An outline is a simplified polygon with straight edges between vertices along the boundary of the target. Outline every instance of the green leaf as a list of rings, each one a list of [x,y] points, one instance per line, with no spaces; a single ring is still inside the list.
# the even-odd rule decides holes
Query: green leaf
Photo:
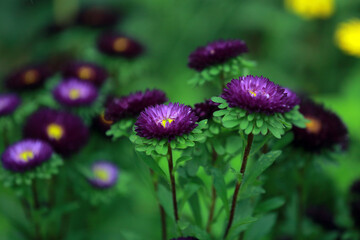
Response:
[[[242,138],[238,136],[229,136],[226,140],[225,151],[230,154],[234,154],[235,153],[242,148],[243,144]]]
[[[224,179],[224,175],[219,169],[215,168],[213,168],[211,172],[214,178],[214,186],[216,190],[217,195],[218,195],[223,203],[223,205],[227,214],[229,213],[229,205],[227,195],[227,191],[226,184]]]
[[[171,192],[161,184],[158,185],[158,190],[157,195],[160,203],[163,207],[167,215],[174,221],[175,221],[173,209]]]
[[[220,117],[226,114],[227,112],[228,114],[228,110],[220,110],[213,113],[214,118],[215,117]]]
[[[240,125],[240,129],[244,130],[248,127],[249,123],[250,122],[246,119],[242,119]]]
[[[202,224],[202,217],[200,204],[198,194],[193,194],[190,198],[188,202],[189,202],[190,207],[193,213],[195,220],[197,224],[197,225],[201,226]]]
[[[139,153],[139,151],[137,154],[139,157],[141,159],[156,173],[160,176],[164,177],[165,180],[167,177],[164,171],[160,168],[158,164],[152,157],[147,155],[143,153]]]
[[[231,120],[229,121],[225,121],[223,122],[223,126],[226,128],[232,128],[238,125],[239,124],[239,120]]]
[[[158,154],[162,155],[166,155],[168,152],[168,150],[167,145],[162,145],[158,144],[157,146],[156,144],[155,150]]]
[[[226,101],[226,100],[220,97],[213,97],[210,99],[214,102],[219,103],[225,103]]]
[[[262,214],[276,209],[284,205],[285,203],[285,199],[281,197],[276,197],[272,198],[260,203],[257,207],[256,209],[256,213]]]
[[[184,162],[191,160],[193,158],[190,156],[181,156],[180,158],[176,160],[176,165],[177,165]]]
[[[264,239],[264,237],[268,236],[276,222],[277,215],[273,213],[264,216],[250,226],[248,230],[246,231],[245,238],[247,240],[260,240]]]
[[[225,149],[224,148],[221,144],[220,142],[215,142],[213,145],[214,148],[217,154],[222,155],[225,153]]]

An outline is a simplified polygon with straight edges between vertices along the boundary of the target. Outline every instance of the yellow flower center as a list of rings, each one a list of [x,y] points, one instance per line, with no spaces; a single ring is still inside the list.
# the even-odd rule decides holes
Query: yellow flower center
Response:
[[[92,68],[84,66],[85,67],[80,67],[78,71],[78,76],[80,79],[87,80],[91,80],[91,78],[94,74],[94,72]]]
[[[58,124],[53,123],[49,125],[48,125],[47,129],[47,133],[48,135],[51,139],[60,140],[62,137],[64,133],[64,131],[63,127]]]
[[[304,117],[310,122],[306,123],[306,129],[309,133],[318,134],[320,132],[321,128],[321,123],[318,119],[311,117]]]
[[[249,90],[250,95],[252,95],[254,97],[258,96],[257,95],[254,91]]]
[[[32,151],[28,150],[24,151],[19,154],[19,157],[22,161],[27,162],[32,159],[34,158],[34,153]]]
[[[108,181],[110,178],[110,176],[108,172],[104,169],[100,168],[96,168],[94,171],[94,174],[96,178],[101,180],[104,181]]]
[[[337,28],[335,35],[335,39],[337,44],[340,49],[350,55],[360,57],[360,19],[353,19],[353,20],[346,22],[340,24]]]
[[[114,121],[105,119],[104,113],[103,111],[100,115],[100,119],[104,124],[109,125],[113,124],[113,122]]]
[[[36,82],[37,82],[39,74],[36,70],[29,70],[24,73],[24,83],[28,85],[30,85]]]
[[[174,120],[169,118],[165,119],[161,121],[161,125],[165,128],[169,126]]]
[[[129,40],[128,39],[123,37],[120,37],[116,39],[113,44],[113,49],[117,52],[121,52],[125,51],[128,47],[129,43]]]
[[[328,18],[333,15],[334,11],[335,3],[334,5],[334,0],[285,0],[285,4],[287,8],[295,13],[300,16],[306,19],[310,19],[317,18],[324,19]]]
[[[71,89],[69,92],[69,97],[71,100],[75,100],[80,98],[80,94],[81,95],[79,90],[74,88],[75,89]]]

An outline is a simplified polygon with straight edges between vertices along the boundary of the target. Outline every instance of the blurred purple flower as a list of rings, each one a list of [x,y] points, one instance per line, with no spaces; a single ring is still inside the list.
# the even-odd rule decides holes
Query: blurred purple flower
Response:
[[[106,79],[107,79],[108,75],[107,71],[103,68],[93,63],[85,62],[70,62],[72,63],[67,64],[64,69],[63,68],[62,74],[65,79],[68,79],[77,78],[77,79],[92,83],[98,87],[102,85]]]
[[[115,12],[113,8],[107,8],[99,6],[90,6],[92,7],[87,7],[82,9],[79,14],[77,18],[77,21],[79,25],[88,26],[88,27],[97,28],[102,28],[111,27],[117,24],[117,23],[119,19],[119,13]]]
[[[116,184],[118,179],[118,170],[117,166],[116,166],[110,162],[106,161],[96,161],[92,166],[92,177],[88,179],[89,181],[94,187],[102,189],[110,188]]]
[[[6,115],[13,113],[21,103],[21,99],[15,94],[0,94],[0,117]]]
[[[206,119],[212,119],[213,115],[214,112],[220,109],[218,108],[219,104],[220,103],[216,103],[211,100],[205,100],[204,102],[195,104],[194,107],[194,111],[196,115],[199,119],[199,121]]]

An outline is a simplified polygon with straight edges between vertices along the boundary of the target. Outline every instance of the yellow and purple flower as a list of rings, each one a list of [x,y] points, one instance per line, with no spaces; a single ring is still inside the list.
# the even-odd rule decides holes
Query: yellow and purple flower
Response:
[[[97,89],[93,84],[75,79],[66,80],[60,83],[53,91],[53,95],[56,100],[61,104],[68,106],[74,107],[79,106],[87,106],[93,103],[97,99],[98,95]]]
[[[51,144],[55,151],[63,155],[69,155],[77,151],[85,145],[89,137],[89,133],[87,128],[79,117],[73,115],[69,113],[54,110],[50,109],[40,109],[29,117],[25,125],[24,129],[24,133],[25,137],[30,138],[40,139],[46,141]]]
[[[318,152],[324,149],[332,150],[334,147],[339,146],[344,150],[348,147],[348,132],[346,127],[340,118],[334,113],[326,109],[321,105],[307,99],[306,99],[301,102],[300,107],[300,111],[308,121],[305,128],[299,128],[295,127],[293,130],[294,136],[294,142],[295,146],[301,147],[308,151],[313,152]]]
[[[147,90],[143,92],[139,91],[123,97],[119,98],[115,98],[110,101],[107,105],[105,115],[105,119],[113,121],[118,121],[125,118],[130,118],[137,117],[146,107],[162,104],[168,101],[165,93],[159,90],[153,89],[155,90]]]
[[[87,7],[81,10],[77,18],[78,25],[89,26],[87,27],[98,28],[111,27],[115,25],[118,21],[119,17],[118,18],[119,14],[114,11],[113,10],[113,9],[101,7],[99,6],[94,6],[90,7]]]
[[[190,54],[188,61],[188,66],[193,69],[197,71],[201,71],[208,67],[219,64],[223,63],[244,53],[248,52],[247,46],[245,42],[241,40],[221,40],[210,43],[205,46],[197,48],[195,51]]]
[[[2,163],[4,168],[11,171],[18,172],[23,172],[34,168],[40,165],[44,162],[49,160],[53,153],[52,147],[47,143],[40,140],[27,139],[18,142],[8,147],[2,155]]]
[[[88,179],[91,184],[95,187],[97,188],[104,189],[109,188],[113,186],[117,183],[118,177],[119,172],[117,166],[110,162],[106,161],[96,161],[92,166],[92,175],[93,176]]]
[[[281,113],[288,112],[294,108],[299,102],[299,100],[296,95],[288,89],[283,88],[264,77],[248,75],[231,81],[223,91],[221,97],[226,100],[230,107],[235,107],[246,110],[251,113],[256,112],[268,114]]]
[[[99,38],[97,44],[99,51],[107,55],[114,56],[116,56],[128,58],[134,58],[140,55],[144,50],[142,45],[138,42],[137,41],[126,36],[125,35],[112,32],[106,32],[108,33],[103,33]]]
[[[153,106],[146,108],[140,115],[135,124],[135,130],[138,136],[149,139],[167,139],[171,140],[175,137],[190,133],[193,129],[197,127],[198,118],[190,107],[182,104],[176,103],[170,103],[166,105],[165,104]]]
[[[20,98],[15,94],[0,94],[0,117],[6,115],[8,115],[14,112],[20,104],[21,102]]]
[[[71,62],[63,69],[62,74],[65,79],[77,78],[77,79],[88,82],[92,83],[98,87],[102,85],[106,79],[107,79],[108,75],[107,71],[103,68],[93,63],[85,62]]]
[[[216,103],[211,100],[205,100],[204,102],[195,104],[194,107],[194,111],[197,116],[199,119],[199,121],[206,119],[212,119],[213,115],[214,112],[219,110],[218,106],[221,104],[217,103]]]

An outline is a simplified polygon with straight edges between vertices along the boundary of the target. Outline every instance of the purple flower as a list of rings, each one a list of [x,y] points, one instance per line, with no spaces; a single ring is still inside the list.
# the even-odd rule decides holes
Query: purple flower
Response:
[[[6,115],[13,113],[17,108],[20,105],[21,101],[19,97],[15,94],[0,94],[0,117]]]
[[[198,71],[201,71],[207,67],[223,63],[244,53],[248,52],[247,46],[245,42],[241,40],[221,40],[210,43],[204,47],[200,47],[190,54],[188,61],[188,65],[189,67]]]
[[[258,112],[267,114],[282,113],[290,111],[298,102],[296,95],[289,90],[283,88],[264,77],[248,75],[231,81],[223,91],[221,97],[226,100],[230,107],[236,107],[247,110],[249,113]]]
[[[116,184],[118,179],[118,170],[117,166],[116,166],[110,162],[106,161],[96,161],[92,166],[92,177],[88,179],[89,181],[94,187],[102,189],[110,188]]]
[[[117,22],[119,18],[119,14],[111,9],[98,6],[91,6],[93,7],[89,7],[82,9],[77,18],[77,22],[81,25],[90,27],[95,28],[110,27],[114,26]]]
[[[109,33],[105,33],[100,36],[97,43],[98,49],[103,53],[107,55],[124,57],[127,58],[134,58],[138,56],[143,52],[143,48],[142,45],[135,40],[121,34],[111,32]]]
[[[160,139],[166,138],[170,140],[178,136],[189,133],[197,126],[196,122],[198,121],[198,118],[189,106],[177,103],[170,103],[167,105],[163,104],[149,107],[144,110],[140,115],[135,124],[135,130],[139,136],[149,139],[155,138]]]
[[[211,100],[205,100],[205,102],[195,104],[194,107],[194,111],[196,115],[199,119],[199,121],[206,119],[212,119],[213,115],[214,112],[220,109],[218,108],[219,104],[220,103],[216,103]]]
[[[69,79],[76,78],[83,81],[90,82],[99,87],[103,84],[106,79],[107,79],[108,75],[105,69],[95,64],[87,62],[72,62],[69,64],[63,69],[62,74],[65,79]]]
[[[61,82],[53,91],[53,95],[56,100],[60,103],[67,106],[84,106],[92,104],[98,97],[98,93],[96,88],[93,84],[75,79],[71,79],[66,81]]]
[[[198,238],[192,237],[181,237],[179,238],[174,238],[170,240],[200,240]]]
[[[40,109],[29,117],[25,125],[24,129],[24,133],[25,137],[39,139],[46,141],[51,144],[55,151],[63,155],[69,155],[77,151],[86,144],[89,137],[89,133],[87,128],[79,117],[73,115],[69,113],[54,110],[50,109]]]
[[[348,132],[346,127],[340,118],[334,113],[330,111],[325,109],[322,105],[317,104],[310,100],[306,99],[301,102],[300,107],[300,111],[309,122],[306,124],[306,128],[299,128],[295,127],[293,128],[294,138],[294,145],[303,148],[308,151],[313,152],[318,152],[324,149],[332,149],[337,145],[341,147],[344,151],[347,147],[348,143]]]
[[[51,73],[48,68],[44,65],[28,65],[16,70],[9,75],[6,79],[6,86],[11,89],[16,90],[21,90],[34,89],[42,86],[45,81],[51,74]]]
[[[136,92],[124,97],[112,99],[107,105],[105,115],[105,119],[116,121],[120,120],[124,118],[133,117],[137,117],[145,108],[159,104],[162,104],[168,101],[168,100],[164,92],[155,89],[153,90],[147,90],[144,92]]]
[[[96,128],[101,131],[101,132],[105,134],[111,127],[111,126],[114,122],[111,120],[107,120],[105,117],[104,112],[103,112],[97,116],[96,117],[93,122]]]
[[[2,155],[2,163],[4,168],[11,171],[18,172],[23,172],[36,167],[40,165],[44,162],[49,160],[51,158],[53,151],[50,145],[44,141],[38,140],[27,139],[18,142],[8,147]]]

